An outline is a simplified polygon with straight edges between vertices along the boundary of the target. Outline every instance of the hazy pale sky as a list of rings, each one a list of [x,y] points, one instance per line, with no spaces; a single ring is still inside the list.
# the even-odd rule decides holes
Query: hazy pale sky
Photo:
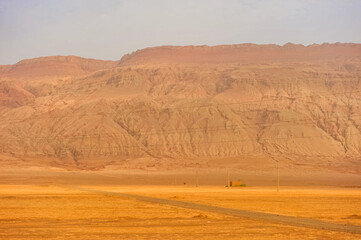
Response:
[[[251,43],[274,43],[283,45],[288,42],[307,44],[329,42],[350,42],[361,43],[361,0],[0,0],[0,64],[12,64],[22,59],[54,55],[76,55],[84,57],[101,59],[118,60],[125,54],[142,48],[163,45],[209,45]]]

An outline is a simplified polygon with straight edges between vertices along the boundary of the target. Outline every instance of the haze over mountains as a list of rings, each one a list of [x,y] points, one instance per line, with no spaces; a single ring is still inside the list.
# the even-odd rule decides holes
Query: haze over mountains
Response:
[[[231,166],[236,168],[249,169],[273,164],[277,160],[285,167],[301,166],[305,168],[322,169],[361,174],[361,44],[345,44],[338,43],[307,46],[290,44],[284,46],[247,44],[214,46],[187,46],[183,47],[167,46],[143,49],[124,56],[120,61],[105,61],[69,56],[57,56],[23,60],[16,64],[0,66],[0,164],[52,166],[83,169],[97,169],[112,165],[127,168],[154,168],[165,169],[187,167]]]

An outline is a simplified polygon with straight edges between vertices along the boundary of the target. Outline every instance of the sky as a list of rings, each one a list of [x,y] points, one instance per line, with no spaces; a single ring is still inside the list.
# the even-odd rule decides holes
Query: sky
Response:
[[[166,45],[214,45],[247,43],[266,44],[270,43],[282,45],[288,42],[307,45],[315,43],[333,42],[346,42],[361,43],[361,0],[0,0],[0,64],[13,64],[23,59],[45,56],[60,55],[75,55],[83,57],[110,60],[118,60],[125,54],[147,47]]]

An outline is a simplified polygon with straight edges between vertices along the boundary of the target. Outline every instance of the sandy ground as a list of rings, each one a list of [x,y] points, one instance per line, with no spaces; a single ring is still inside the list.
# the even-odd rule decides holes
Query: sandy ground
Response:
[[[355,234],[292,226],[248,219],[221,214],[141,201],[131,197],[116,196],[71,189],[66,185],[59,186],[47,185],[0,185],[0,239],[220,239],[359,239],[361,235]],[[266,187],[228,188],[217,186],[123,186],[96,185],[84,186],[79,187],[93,189],[184,201],[226,207],[317,219],[330,222],[361,225],[361,190],[347,188],[283,187],[278,194],[274,188]]]
[[[123,185],[127,186],[134,185],[170,185],[177,186],[182,185],[195,186],[197,181],[200,186],[208,185],[223,186],[227,185],[228,174],[231,181],[241,181],[250,186],[275,186],[277,181],[277,173],[276,169],[270,169],[266,171],[257,170],[246,170],[230,168],[212,168],[206,169],[198,168],[176,169],[171,170],[143,169],[138,170],[134,169],[120,169],[108,168],[97,171],[69,171],[58,168],[52,168],[30,167],[25,168],[12,166],[8,167],[1,165],[0,172],[0,184],[19,184],[17,185],[30,184],[34,185],[44,184],[55,185],[53,184],[78,185],[105,185],[109,186],[114,185],[118,186]],[[280,169],[280,182],[281,186],[320,186],[361,187],[361,174],[344,173],[321,170],[313,170],[302,168],[297,169]]]

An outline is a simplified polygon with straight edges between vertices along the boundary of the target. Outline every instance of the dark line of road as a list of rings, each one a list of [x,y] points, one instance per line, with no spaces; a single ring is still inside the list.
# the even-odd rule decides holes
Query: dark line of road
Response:
[[[167,205],[189,209],[199,210],[204,211],[228,215],[245,218],[252,220],[259,220],[279,224],[301,227],[326,230],[349,233],[356,234],[361,234],[361,226],[346,224],[333,223],[309,218],[288,216],[254,211],[244,210],[229,208],[220,207],[208,205],[182,201],[149,197],[143,196],[124,193],[106,191],[73,186],[61,186],[64,187],[98,194],[118,196],[124,197],[133,198],[140,201],[159,204],[163,205]]]

